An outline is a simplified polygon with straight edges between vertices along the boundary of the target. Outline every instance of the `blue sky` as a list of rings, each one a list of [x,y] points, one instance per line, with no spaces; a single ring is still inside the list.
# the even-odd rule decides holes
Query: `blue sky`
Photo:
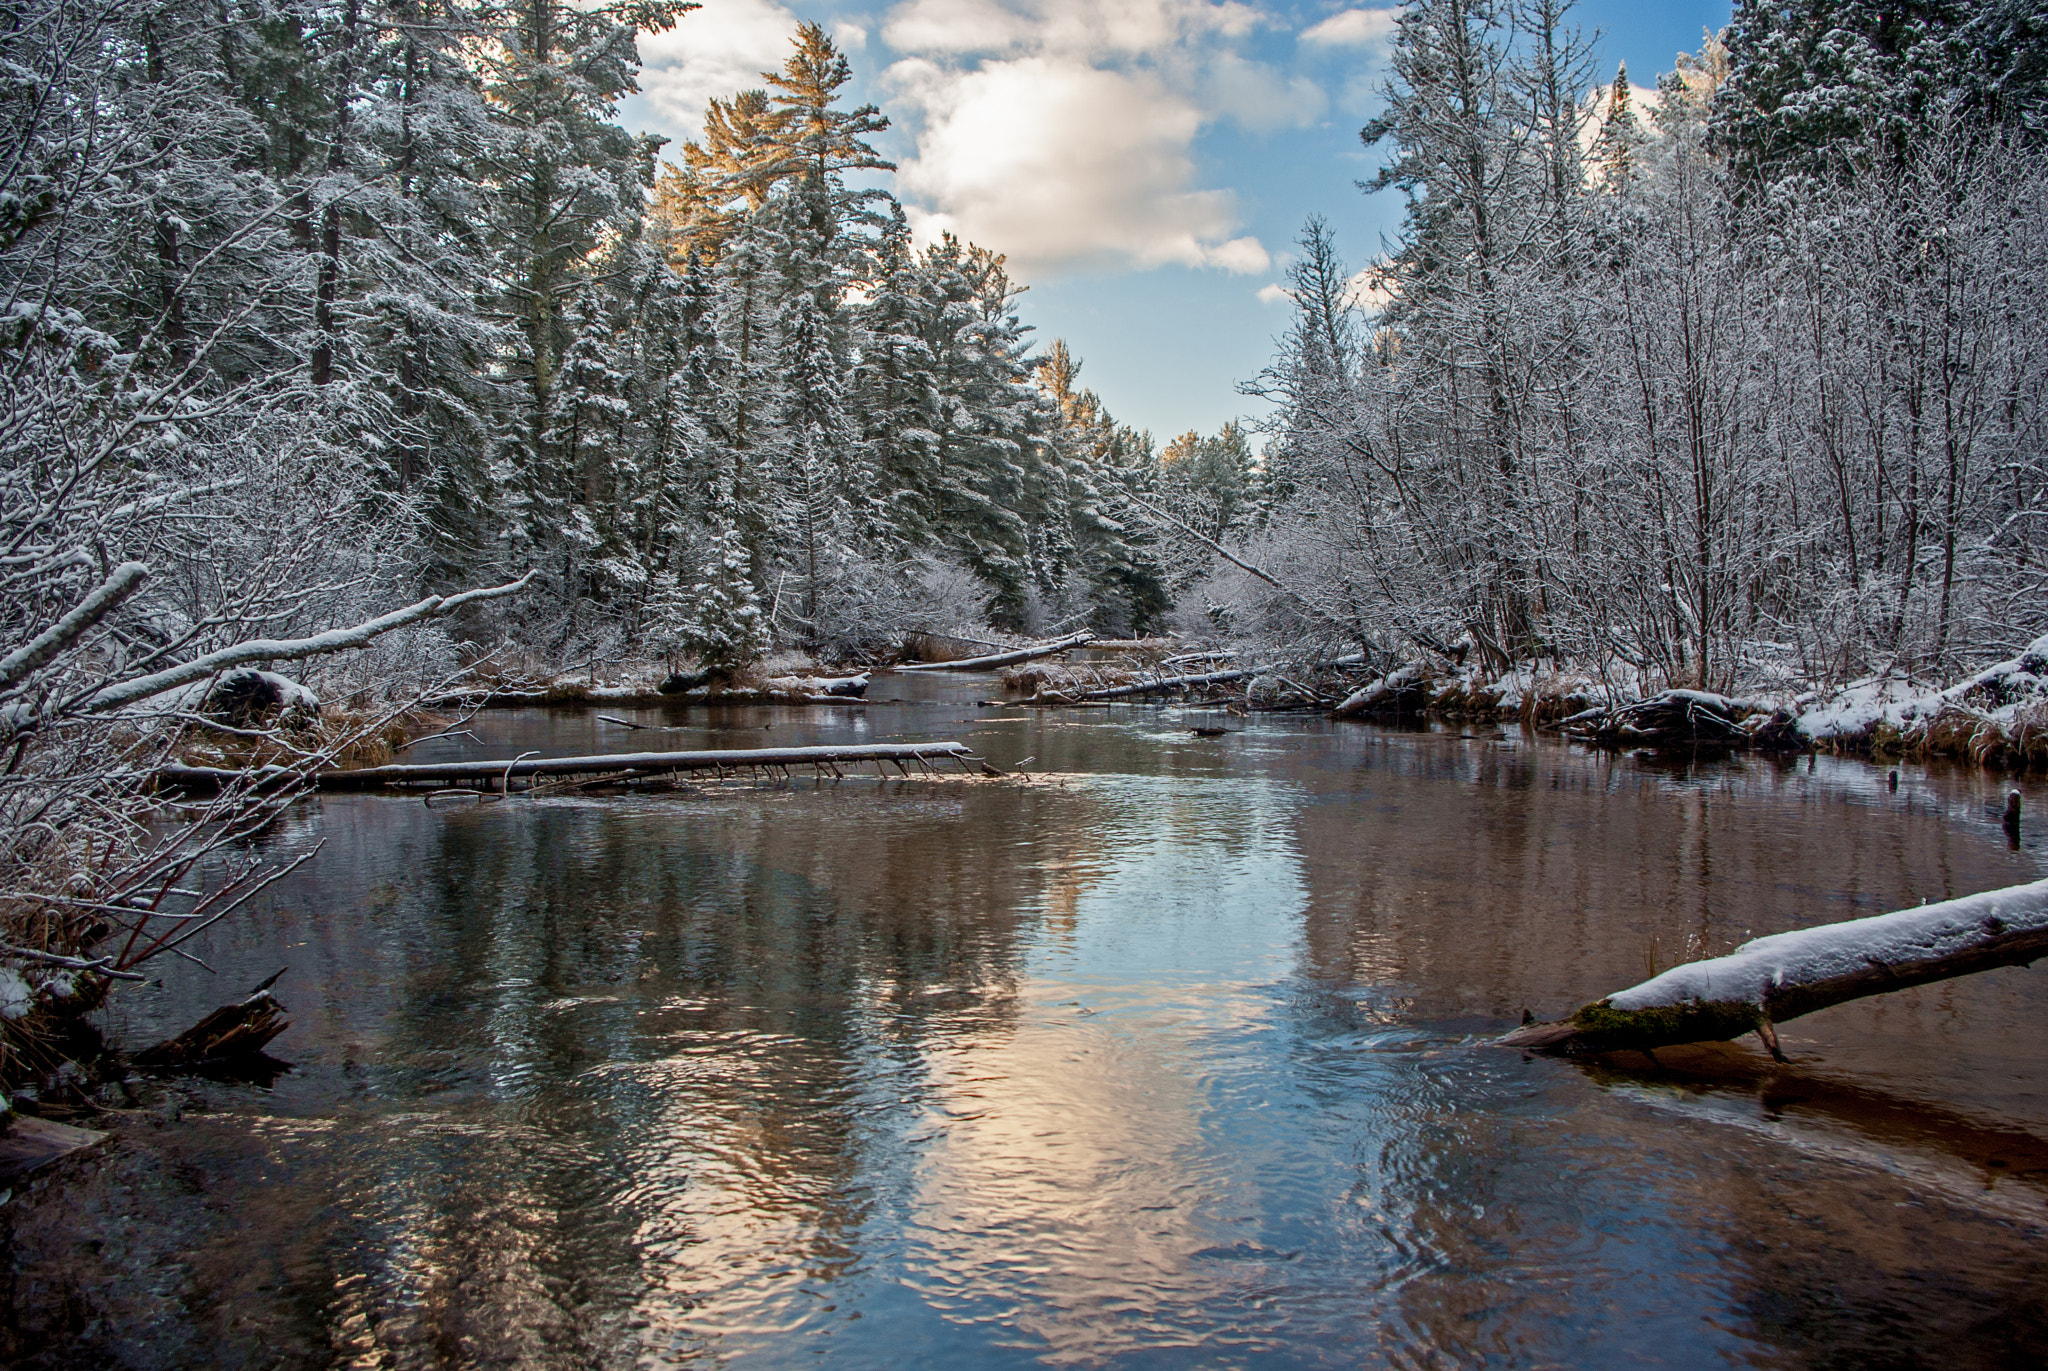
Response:
[[[1265,365],[1289,308],[1274,289],[1305,216],[1325,215],[1348,259],[1362,266],[1399,224],[1397,197],[1364,195],[1352,185],[1378,166],[1356,133],[1373,111],[1393,9],[1325,0],[708,0],[670,33],[642,38],[643,90],[622,111],[627,124],[680,139],[695,136],[705,97],[759,84],[758,71],[780,65],[797,22],[814,19],[834,32],[855,67],[855,98],[875,101],[895,124],[877,143],[902,168],[893,185],[921,235],[948,228],[1010,257],[1014,275],[1029,288],[1020,310],[1042,344],[1063,336],[1084,361],[1083,379],[1120,419],[1165,440],[1189,427],[1207,431],[1258,408],[1233,389]],[[1729,16],[1727,0],[1661,5],[1582,0],[1577,22],[1599,36],[1601,82],[1625,59],[1633,84],[1645,86]]]

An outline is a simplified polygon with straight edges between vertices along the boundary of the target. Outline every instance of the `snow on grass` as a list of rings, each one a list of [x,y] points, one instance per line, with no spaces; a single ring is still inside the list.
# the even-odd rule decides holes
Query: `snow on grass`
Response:
[[[2018,722],[2021,712],[2048,702],[2048,635],[2042,636],[2016,657],[1993,665],[1950,687],[1938,689],[1891,677],[1858,682],[1803,710],[1798,721],[1800,730],[1815,741],[1866,737],[1885,724],[1906,736],[1927,729],[1946,709],[1969,709],[1988,723],[2008,730]]]
[[[34,1005],[34,994],[28,983],[19,972],[10,967],[0,966],[0,1019],[20,1019],[27,1015]]]

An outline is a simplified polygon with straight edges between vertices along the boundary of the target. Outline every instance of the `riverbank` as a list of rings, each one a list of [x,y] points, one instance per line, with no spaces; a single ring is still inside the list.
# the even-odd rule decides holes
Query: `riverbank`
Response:
[[[1168,697],[1251,711],[1328,709],[1334,718],[1520,723],[1607,747],[1704,747],[1787,752],[1818,751],[1885,762],[1942,758],[2010,772],[2048,767],[2048,636],[2016,656],[1949,683],[1929,683],[1894,674],[1872,677],[1832,689],[1793,687],[1746,695],[1655,687],[1633,672],[1577,672],[1531,663],[1500,672],[1443,658],[1416,660],[1377,674],[1332,664],[1234,666],[1238,654],[1222,651],[1110,663],[1034,663],[1004,672],[1004,685],[1033,705],[1056,706]],[[1660,727],[1646,726],[1643,719],[1666,705],[1678,706]]]

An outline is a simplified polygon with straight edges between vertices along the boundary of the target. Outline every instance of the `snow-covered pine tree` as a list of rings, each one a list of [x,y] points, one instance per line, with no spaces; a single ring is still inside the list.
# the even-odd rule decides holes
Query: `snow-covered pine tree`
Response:
[[[749,552],[730,495],[723,495],[713,504],[708,529],[708,554],[704,570],[690,590],[674,635],[680,649],[695,654],[706,668],[729,675],[759,661],[770,644],[770,627],[755,587]]]
[[[730,463],[730,514],[747,549],[757,585],[764,585],[778,551],[773,542],[775,478],[782,466],[785,447],[783,414],[787,399],[779,329],[782,240],[779,211],[771,203],[742,219],[716,265],[713,319],[719,363],[714,372],[716,431],[723,457]]]
[[[514,495],[524,536],[563,580],[555,589],[566,601],[578,592],[568,545],[601,546],[607,537],[588,501],[595,469],[588,448],[568,454],[551,448],[558,434],[587,432],[581,425],[563,426],[555,394],[575,332],[567,310],[592,276],[619,267],[631,281],[634,255],[607,262],[606,247],[635,239],[659,139],[630,134],[615,122],[616,101],[637,89],[638,32],[669,27],[691,6],[678,0],[620,0],[616,3],[572,4],[565,0],[485,0],[485,40],[474,50],[485,93],[502,134],[484,165],[489,206],[484,232],[496,266],[489,284],[489,306],[514,322],[521,341],[511,369],[524,391],[520,417],[507,424],[494,474]],[[567,502],[584,495],[580,509]]]
[[[781,517],[786,533],[780,541],[791,559],[801,593],[802,639],[814,645],[820,640],[821,612],[833,598],[832,576],[845,560],[862,524],[872,528],[870,479],[844,405],[843,364],[835,342],[840,284],[827,256],[830,241],[819,225],[834,215],[823,179],[809,175],[793,189],[780,193],[774,202],[786,224],[779,324],[779,367],[785,388],[782,409]]]
[[[1041,596],[1055,611],[1056,626],[1082,612],[1094,629],[1115,635],[1144,635],[1161,619],[1170,604],[1153,518],[1145,516],[1139,503],[1159,500],[1159,470],[1148,437],[1115,422],[1094,392],[1078,387],[1081,364],[1063,340],[1055,340],[1033,371],[1051,411],[1036,488],[1031,529],[1032,563]]]
[[[873,483],[880,525],[871,536],[900,548],[922,547],[936,539],[936,514],[931,498],[937,482],[937,414],[931,350],[921,327],[922,289],[916,254],[899,204],[892,211],[877,248],[872,286],[865,300],[855,307],[855,359],[849,384],[849,409],[859,422],[862,462]]]
[[[613,368],[614,333],[604,300],[593,283],[585,282],[566,318],[570,339],[561,359],[541,439],[545,483],[537,485],[528,507],[560,522],[559,527],[529,526],[529,536],[537,547],[549,548],[561,558],[561,593],[572,624],[582,601],[636,596],[644,588],[645,572],[632,555],[627,495],[636,485],[637,459],[625,442],[631,407],[626,397],[631,379]]]
[[[990,587],[992,612],[1011,623],[1021,625],[1031,584],[1028,527],[1021,509],[1031,470],[1039,461],[1040,426],[1045,402],[1031,381],[1024,327],[1015,314],[1013,288],[999,256],[947,233],[919,257],[918,328],[932,364],[933,406],[932,482],[924,492],[941,544],[957,554]]]

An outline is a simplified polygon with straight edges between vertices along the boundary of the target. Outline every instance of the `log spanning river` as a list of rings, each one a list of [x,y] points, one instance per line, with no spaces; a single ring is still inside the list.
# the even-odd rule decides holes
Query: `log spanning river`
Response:
[[[2027,835],[2012,847],[1997,817],[2006,782],[1972,771],[1905,768],[1896,791],[1867,763],[1746,759],[1668,766],[1492,729],[1401,732],[1294,717],[1226,721],[1235,733],[1198,739],[1203,711],[976,708],[990,677],[878,677],[865,705],[610,711],[675,732],[626,731],[582,710],[493,712],[407,760],[956,738],[1027,776],[713,782],[674,796],[465,799],[332,795],[303,803],[269,840],[273,857],[319,854],[198,950],[219,974],[180,964],[117,999],[108,1030],[132,1047],[177,1029],[275,971],[294,1025],[272,1048],[293,1067],[269,1083],[203,1082],[203,1105],[99,1162],[126,1179],[82,1194],[110,1309],[46,1349],[48,1365],[723,1367],[1999,1367],[2048,1357],[2048,969],[2003,971],[1842,1007],[1786,1026],[1783,1068],[1750,1044],[1583,1065],[1487,1047],[1528,1009],[1543,1018],[1750,936],[1898,908],[2048,875],[2047,790],[2027,785]]]

